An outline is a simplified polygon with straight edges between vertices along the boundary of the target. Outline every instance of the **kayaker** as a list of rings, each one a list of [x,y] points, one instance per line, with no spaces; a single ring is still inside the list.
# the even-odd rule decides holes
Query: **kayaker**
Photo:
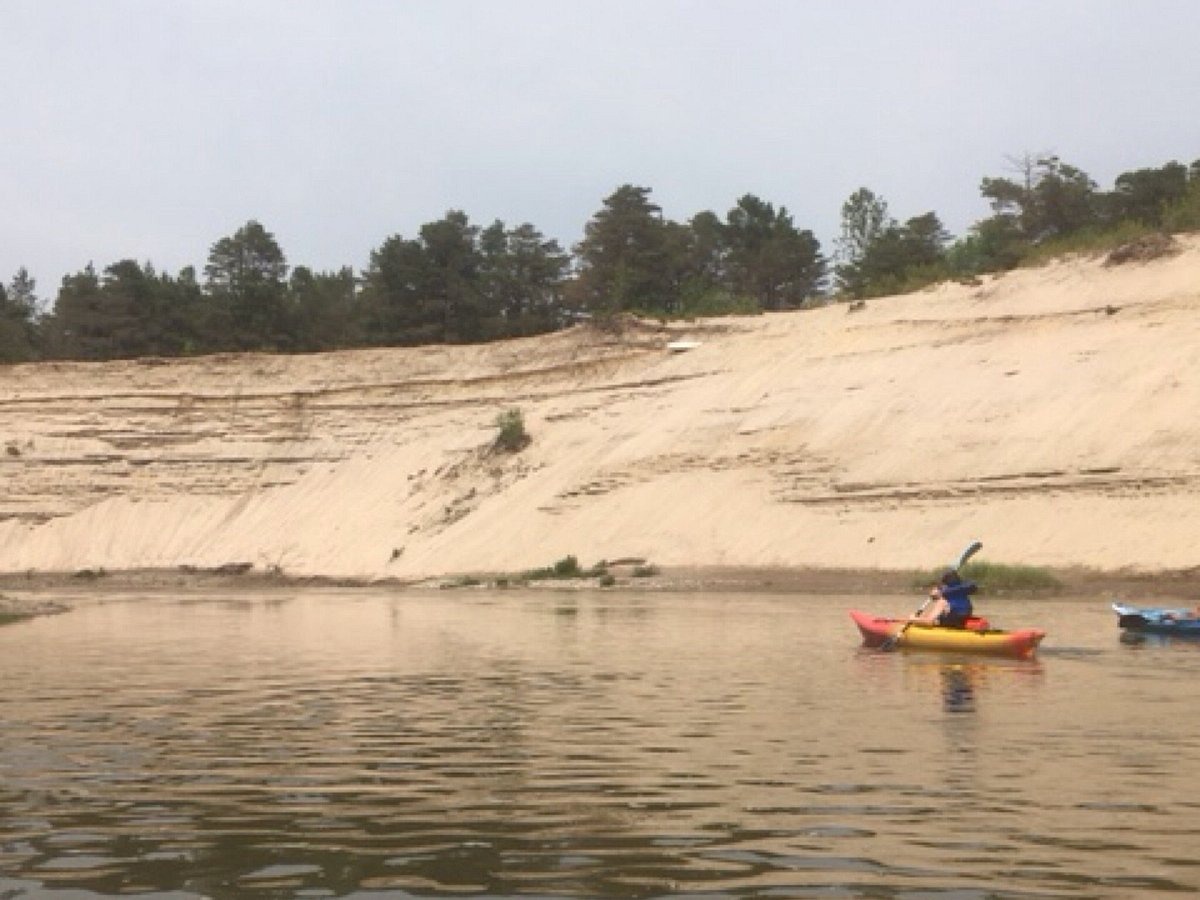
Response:
[[[949,569],[944,572],[939,581],[930,591],[930,602],[927,607],[914,621],[959,628],[965,627],[967,619],[973,615],[973,607],[970,596],[978,590],[976,584],[962,579],[956,570]]]

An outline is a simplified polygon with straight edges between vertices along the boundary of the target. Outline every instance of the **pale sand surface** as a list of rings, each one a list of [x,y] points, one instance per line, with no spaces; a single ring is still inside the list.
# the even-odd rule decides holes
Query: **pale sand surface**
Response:
[[[635,557],[662,568],[664,583],[818,585],[842,572],[842,583],[892,584],[902,572],[946,563],[970,538],[982,538],[986,561],[1038,565],[1112,581],[1169,572],[1173,593],[1190,592],[1200,546],[1200,237],[1185,237],[1173,254],[1112,267],[1102,258],[1079,258],[910,295],[800,312],[675,324],[631,323],[615,334],[590,327],[498,345],[352,351],[294,357],[255,355],[90,364],[37,364],[0,368],[0,565],[5,585],[54,583],[50,573],[209,570],[247,564],[259,575],[404,584],[468,573],[518,572],[574,555],[584,564]],[[490,453],[498,412],[519,407],[533,442],[518,454]],[[680,339],[699,343],[684,353],[666,348]]]

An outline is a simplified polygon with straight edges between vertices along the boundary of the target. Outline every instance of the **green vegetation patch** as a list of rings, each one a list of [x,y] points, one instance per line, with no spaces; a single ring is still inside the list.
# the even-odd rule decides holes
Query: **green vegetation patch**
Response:
[[[597,580],[601,587],[611,587],[617,583],[616,577],[611,573],[609,564],[603,560],[590,567],[581,566],[576,555],[567,555],[551,565],[516,573],[503,574],[490,578],[469,574],[461,575],[442,582],[439,587],[447,590],[490,586],[500,590],[533,582],[548,581]]]
[[[989,593],[1042,592],[1056,591],[1062,589],[1062,584],[1049,569],[1034,566],[993,563],[980,561],[968,564],[960,573],[964,579],[975,582],[981,591]],[[921,576],[919,587],[926,588],[940,579],[943,568]]]
[[[1021,265],[1030,268],[1046,265],[1054,260],[1072,255],[1102,255],[1110,253],[1130,243],[1161,233],[1139,222],[1123,222],[1113,226],[1084,228],[1043,242],[1026,250],[1022,256]]]
[[[511,453],[516,453],[528,446],[531,440],[525,426],[523,415],[519,409],[514,408],[504,411],[497,415],[495,422],[498,432],[492,447],[496,450]]]
[[[574,555],[569,555],[555,562],[552,566],[529,570],[524,575],[524,579],[528,581],[548,580],[557,579],[561,580],[570,579],[601,578],[607,574],[607,566],[602,562],[588,569],[582,568]]]

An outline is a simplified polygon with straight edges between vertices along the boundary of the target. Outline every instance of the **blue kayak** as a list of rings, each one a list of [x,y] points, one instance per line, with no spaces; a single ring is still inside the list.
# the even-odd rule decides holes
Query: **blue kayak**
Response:
[[[1125,631],[1152,634],[1200,637],[1200,621],[1194,609],[1149,608],[1135,607],[1115,602],[1111,606],[1118,616],[1119,627]]]

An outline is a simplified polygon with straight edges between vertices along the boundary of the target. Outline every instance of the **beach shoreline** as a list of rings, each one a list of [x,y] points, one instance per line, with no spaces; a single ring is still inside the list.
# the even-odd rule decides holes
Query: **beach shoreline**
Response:
[[[690,566],[686,567],[654,567],[653,575],[637,576],[616,566],[612,583],[602,585],[598,578],[526,578],[523,573],[482,573],[415,580],[293,576],[280,572],[238,568],[199,569],[187,567],[103,571],[0,573],[0,596],[10,602],[26,598],[36,605],[50,599],[137,592],[266,592],[311,589],[390,590],[399,593],[427,590],[584,590],[651,593],[763,594],[921,596],[929,573],[911,570],[848,569],[797,567]],[[1114,596],[1200,600],[1200,570],[1104,571],[1076,567],[1045,570],[1059,585],[1052,588],[992,591],[992,595],[1076,596],[1094,594],[1103,600]]]

